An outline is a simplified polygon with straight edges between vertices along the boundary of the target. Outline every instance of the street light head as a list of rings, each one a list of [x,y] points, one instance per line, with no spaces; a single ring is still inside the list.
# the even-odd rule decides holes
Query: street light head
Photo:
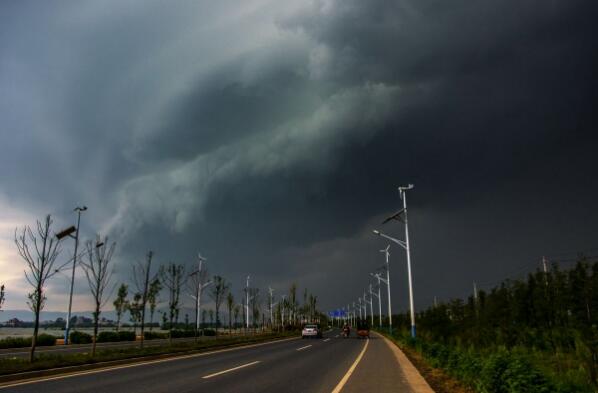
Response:
[[[76,231],[76,230],[75,226],[71,226],[56,234],[57,239],[59,240],[70,235],[74,232]]]
[[[96,248],[99,248],[105,244],[104,242],[100,242],[96,244]]]
[[[72,211],[86,211],[87,209],[87,207],[85,206],[81,206],[83,207],[77,207]]]
[[[373,230],[373,233],[377,235],[380,235],[380,232],[377,230]]]

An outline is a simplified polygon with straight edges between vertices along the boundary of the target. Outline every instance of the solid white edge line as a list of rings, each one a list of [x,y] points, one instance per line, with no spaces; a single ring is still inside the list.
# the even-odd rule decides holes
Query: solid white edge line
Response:
[[[296,351],[300,351],[306,349],[310,347],[312,347],[311,343],[310,345],[309,345],[302,347],[296,349]]]
[[[248,345],[222,349],[213,351],[186,355],[178,356],[155,360],[145,361],[122,365],[82,371],[77,372],[77,371],[65,374],[38,378],[12,382],[7,382],[4,384],[0,384],[0,390],[7,388],[24,385],[32,384],[49,381],[70,378],[85,375],[105,372],[160,363],[198,357],[208,356],[214,354],[256,347],[298,339],[297,337],[293,337],[284,339],[264,342],[265,343],[250,344]]]
[[[323,342],[327,342],[330,341],[330,338],[326,338],[328,339],[324,339]]]
[[[224,374],[230,372],[247,367],[260,363],[260,361],[255,361],[246,364],[235,367],[208,375],[202,377],[202,379],[207,379]]]
[[[344,376],[331,393],[339,393],[345,385],[361,360],[366,351],[369,344],[369,339],[367,339],[363,349],[362,350],[352,365]]]

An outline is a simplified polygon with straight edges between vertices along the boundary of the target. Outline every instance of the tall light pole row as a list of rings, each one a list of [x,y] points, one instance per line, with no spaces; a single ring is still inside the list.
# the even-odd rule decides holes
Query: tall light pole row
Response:
[[[408,277],[411,335],[414,339],[416,336],[416,330],[414,304],[413,287],[409,235],[407,209],[406,192],[414,188],[413,184],[398,187],[399,195],[402,202],[402,209],[385,219],[382,224],[395,220],[402,222],[405,226],[405,240],[400,240],[390,236],[377,230],[373,230],[374,234],[390,241],[402,247],[406,252]],[[378,301],[379,323],[382,324],[382,312],[380,286],[380,282],[387,285],[389,331],[392,332],[392,316],[389,259],[390,253],[390,244],[384,249],[379,251],[385,254],[385,261],[386,279],[379,273],[370,273],[371,276],[376,278],[378,282],[378,293],[374,294],[371,283],[369,290],[370,296],[369,301],[370,307],[371,321],[373,325],[373,298],[377,297]],[[359,317],[367,318],[367,297],[364,290],[362,307],[362,297],[358,297]],[[347,310],[348,310],[347,320],[351,321],[352,317],[350,309],[348,304]],[[355,309],[355,302],[353,302],[353,309]]]

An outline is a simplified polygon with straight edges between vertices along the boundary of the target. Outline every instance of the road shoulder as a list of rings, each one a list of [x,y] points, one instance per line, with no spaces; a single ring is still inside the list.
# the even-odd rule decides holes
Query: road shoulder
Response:
[[[434,393],[434,391],[412,363],[398,346],[387,338],[380,334],[374,333],[375,336],[382,339],[390,349],[394,355],[397,362],[402,372],[414,393]]]

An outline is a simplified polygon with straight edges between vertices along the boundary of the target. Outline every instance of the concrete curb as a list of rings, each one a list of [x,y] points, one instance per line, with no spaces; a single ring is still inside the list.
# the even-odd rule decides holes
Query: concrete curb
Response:
[[[380,333],[375,332],[374,334],[382,338],[392,351],[407,380],[413,389],[415,393],[435,393],[434,391],[416,368],[396,344]]]
[[[272,342],[283,341],[292,339],[297,337],[280,337],[271,339],[261,340],[251,342],[232,344],[225,344],[197,350],[192,350],[161,354],[141,356],[115,360],[54,368],[50,369],[29,371],[4,375],[0,375],[0,387],[13,382],[19,382],[37,379],[38,378],[62,375],[75,374],[79,372],[106,368],[107,369],[117,366],[141,363],[164,359],[183,357],[193,355],[207,354],[214,351],[240,349],[260,344],[266,344]]]

